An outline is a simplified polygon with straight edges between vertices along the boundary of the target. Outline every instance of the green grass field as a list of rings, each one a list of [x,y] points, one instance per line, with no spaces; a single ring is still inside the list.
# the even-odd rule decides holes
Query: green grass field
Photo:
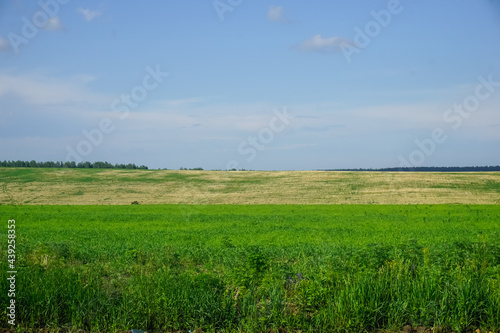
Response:
[[[206,332],[326,332],[401,331],[404,325],[435,327],[461,332],[476,330],[500,332],[500,205],[230,205],[22,206],[0,205],[1,221],[16,219],[17,316],[22,332],[31,328],[70,329],[97,332],[113,332],[136,328],[159,332],[202,330]],[[2,290],[9,290],[5,268],[0,274]],[[1,292],[0,304],[8,304],[7,292]],[[0,245],[6,261],[7,238]]]

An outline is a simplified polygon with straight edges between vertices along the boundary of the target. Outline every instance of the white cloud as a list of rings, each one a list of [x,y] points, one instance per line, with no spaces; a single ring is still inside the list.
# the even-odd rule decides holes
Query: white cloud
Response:
[[[275,147],[267,147],[263,149],[266,150],[288,150],[306,148],[315,146],[319,146],[318,145],[317,143],[311,144],[306,144],[296,143],[298,144],[293,144],[283,145]]]
[[[0,51],[10,51],[12,49],[9,41],[0,36]]]
[[[131,112],[128,118],[134,126],[139,126],[153,130],[158,130],[162,131],[175,129],[188,128],[204,128],[204,132],[219,133],[217,134],[238,132],[247,133],[254,133],[265,127],[269,126],[269,120],[273,117],[273,113],[265,114],[253,114],[251,110],[246,111],[241,114],[231,114],[235,109],[228,106],[211,106],[193,110],[187,115],[185,111],[179,110],[170,110],[167,112],[162,109],[155,109],[139,112]]]
[[[285,14],[282,6],[271,6],[268,11],[267,13],[267,17],[269,21],[284,23],[293,23],[294,21],[287,18]]]
[[[167,109],[175,107],[175,108],[184,107],[189,107],[207,100],[207,98],[195,97],[191,98],[189,98],[170,100],[159,100],[152,103],[156,106],[167,108]]]
[[[84,74],[79,74],[81,75],[77,75],[75,78],[84,83],[88,83],[93,82],[96,78],[95,76]]]
[[[7,94],[11,94],[22,98],[23,102],[32,105],[59,105],[67,103],[109,103],[112,96],[105,96],[90,92],[85,85],[92,80],[92,77],[84,75],[70,78],[60,79],[52,78],[42,74],[37,73],[29,74],[18,74],[16,75],[0,72],[0,99]]]
[[[283,7],[281,6],[271,6],[268,11],[267,16],[270,21],[277,21],[275,22],[283,21],[285,18],[283,12]]]
[[[80,7],[78,10],[83,16],[86,21],[91,21],[97,17],[98,16],[102,14],[102,11],[98,10],[94,10],[86,9]]]
[[[60,21],[59,17],[58,16],[54,16],[56,17],[49,18],[46,25],[42,28],[49,31],[56,31],[63,30],[64,28],[64,27]]]
[[[333,52],[337,52],[341,51],[342,47],[356,47],[355,43],[348,39],[336,36],[332,37],[323,37],[319,34],[303,42],[299,47],[300,51],[311,52],[328,53]]]

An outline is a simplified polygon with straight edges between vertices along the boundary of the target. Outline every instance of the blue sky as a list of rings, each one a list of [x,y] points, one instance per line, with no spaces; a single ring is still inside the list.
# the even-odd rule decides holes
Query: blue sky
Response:
[[[339,1],[159,0],[140,2],[57,0],[25,1],[14,0],[0,3],[0,160],[81,160],[144,164],[152,168],[202,167],[206,169],[240,168],[262,170],[294,170],[407,166],[500,165],[500,3],[495,0],[442,0]]]

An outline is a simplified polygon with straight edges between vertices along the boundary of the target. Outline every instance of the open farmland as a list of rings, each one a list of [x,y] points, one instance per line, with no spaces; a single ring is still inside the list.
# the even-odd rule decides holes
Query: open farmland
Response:
[[[136,170],[72,169],[0,168],[0,204],[47,205],[72,205],[91,204],[122,205],[137,201],[142,204],[500,204],[500,172],[476,173],[429,173],[387,172],[271,171],[255,171],[237,172],[213,171]]]
[[[48,169],[0,169],[1,192],[0,219],[16,221],[16,316],[20,331],[43,328],[52,331],[119,332],[134,328],[147,329],[152,332],[349,332],[401,331],[405,325],[452,332],[500,332],[500,173],[294,172],[257,172]],[[0,272],[1,290],[9,290],[7,268]],[[7,292],[0,294],[0,304],[8,304]],[[2,242],[0,248],[7,259],[7,242]]]

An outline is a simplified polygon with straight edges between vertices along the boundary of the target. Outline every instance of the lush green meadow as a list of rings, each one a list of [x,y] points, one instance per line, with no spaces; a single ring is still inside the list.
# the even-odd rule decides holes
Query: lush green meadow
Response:
[[[500,331],[500,205],[161,205],[83,206],[0,206],[0,215],[6,226],[9,219],[16,219],[17,319],[21,328],[66,328],[100,332],[112,332],[134,328],[148,329],[154,332],[180,331],[235,332],[297,331],[308,332],[355,332],[385,330],[399,331],[406,325],[437,327],[457,331]],[[1,290],[8,290],[6,268],[0,272]],[[0,304],[8,304],[7,292],[1,292]],[[6,237],[0,247],[6,259]]]

